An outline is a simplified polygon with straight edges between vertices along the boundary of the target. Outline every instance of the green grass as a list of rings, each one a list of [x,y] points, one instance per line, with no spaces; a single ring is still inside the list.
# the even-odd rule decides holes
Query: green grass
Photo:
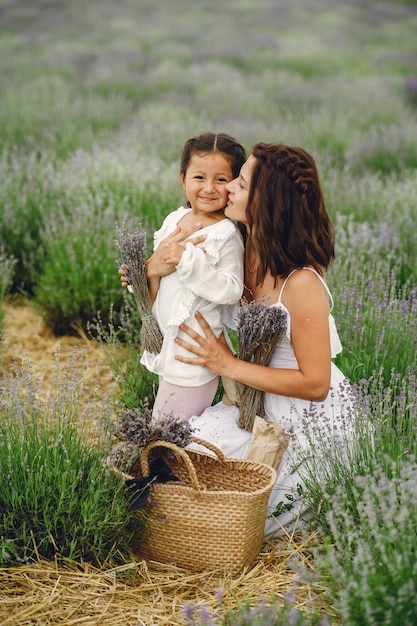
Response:
[[[79,380],[79,370],[84,356],[75,354],[65,366],[60,367],[58,355],[55,382],[47,401],[41,401],[39,388],[28,363],[13,367],[0,381],[1,394],[0,409],[0,471],[3,478],[0,485],[0,565],[4,566],[41,558],[53,558],[86,561],[99,565],[129,558],[129,540],[139,524],[130,511],[130,499],[122,481],[105,465],[112,446],[112,432],[106,425],[110,416],[104,403],[100,410],[98,404],[91,404],[81,409],[81,400],[85,391]]]

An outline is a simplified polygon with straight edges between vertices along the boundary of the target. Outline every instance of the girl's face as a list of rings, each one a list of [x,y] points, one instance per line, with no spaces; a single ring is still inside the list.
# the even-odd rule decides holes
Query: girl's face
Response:
[[[226,216],[247,226],[248,226],[246,212],[252,173],[256,160],[252,154],[244,164],[240,171],[239,177],[227,184],[227,190],[229,194],[229,198],[225,213]]]
[[[191,157],[190,162],[185,173],[180,175],[180,181],[186,196],[192,208],[193,213],[197,215],[202,214],[218,212],[222,212],[227,203],[228,193],[226,189],[226,184],[233,179],[231,164],[221,152],[213,152],[211,153],[196,153]]]

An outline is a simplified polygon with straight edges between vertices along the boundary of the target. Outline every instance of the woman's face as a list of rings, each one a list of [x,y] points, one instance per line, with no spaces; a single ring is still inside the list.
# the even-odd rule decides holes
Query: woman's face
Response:
[[[246,210],[248,202],[249,192],[252,173],[256,160],[252,154],[244,164],[241,169],[238,177],[227,184],[225,189],[229,192],[228,202],[225,211],[225,215],[229,218],[248,226],[246,214]]]

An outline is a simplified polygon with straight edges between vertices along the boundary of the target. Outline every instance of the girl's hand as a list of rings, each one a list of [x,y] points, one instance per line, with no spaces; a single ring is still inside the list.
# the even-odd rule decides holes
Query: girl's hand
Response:
[[[201,365],[206,367],[217,374],[221,376],[225,375],[230,377],[236,362],[236,358],[227,343],[223,333],[217,338],[214,334],[211,328],[201,313],[196,312],[195,316],[199,323],[204,334],[204,337],[188,326],[184,324],[180,324],[180,330],[191,338],[195,343],[190,343],[179,337],[175,338],[176,343],[196,356],[194,357],[188,357],[177,355],[175,358],[179,361],[190,364]]]
[[[197,224],[192,227],[187,229],[183,229],[179,226],[167,237],[162,241],[156,250],[152,254],[147,263],[147,274],[148,278],[159,277],[172,273],[180,261],[185,248],[185,242],[190,242],[194,245],[202,242],[206,239],[206,235],[197,236],[191,239],[189,237],[195,232],[202,228],[201,224]]]
[[[120,276],[122,287],[127,287],[129,284],[128,275],[129,271],[129,267],[127,265],[123,264],[122,264],[118,270],[118,272]]]

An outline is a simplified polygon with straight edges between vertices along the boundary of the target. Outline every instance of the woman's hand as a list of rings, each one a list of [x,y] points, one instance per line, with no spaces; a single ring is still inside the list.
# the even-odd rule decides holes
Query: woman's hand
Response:
[[[236,358],[227,343],[223,333],[217,338],[214,334],[211,328],[201,313],[196,312],[195,316],[199,323],[204,334],[204,337],[188,326],[184,324],[180,324],[180,330],[191,338],[195,343],[190,343],[179,337],[175,338],[176,343],[196,356],[188,357],[177,355],[175,358],[179,361],[186,363],[204,366],[219,375],[232,377],[232,373],[236,362]]]
[[[190,242],[194,245],[202,242],[206,239],[206,235],[197,236],[191,239],[189,237],[195,232],[201,228],[202,224],[197,224],[187,229],[183,229],[179,226],[167,237],[161,241],[158,247],[147,261],[147,274],[148,278],[159,277],[167,275],[173,272],[180,261],[185,248],[185,243]]]

